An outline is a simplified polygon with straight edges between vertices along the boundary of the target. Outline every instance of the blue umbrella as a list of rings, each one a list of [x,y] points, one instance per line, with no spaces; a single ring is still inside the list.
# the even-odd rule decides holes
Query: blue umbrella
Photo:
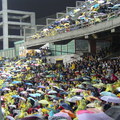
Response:
[[[34,85],[31,83],[24,83],[27,85]]]
[[[34,94],[29,94],[29,96],[34,97],[38,97]]]
[[[94,8],[98,8],[99,6],[99,4],[97,4],[93,5]]]
[[[60,103],[60,107],[61,106],[67,110],[72,110],[69,104],[65,103]]]
[[[29,94],[29,96],[34,97],[38,97],[42,95],[38,93],[34,93],[36,94]]]
[[[17,84],[21,83],[21,81],[13,81],[12,84]]]
[[[53,29],[53,26],[48,26],[49,29]]]
[[[60,21],[56,21],[55,20],[54,25],[59,25],[60,23]]]
[[[12,95],[12,98],[19,98],[21,96],[17,95]]]
[[[41,94],[37,93],[34,94],[39,97],[41,96]]]
[[[35,99],[31,97],[26,98],[29,100],[31,100],[35,101]]]

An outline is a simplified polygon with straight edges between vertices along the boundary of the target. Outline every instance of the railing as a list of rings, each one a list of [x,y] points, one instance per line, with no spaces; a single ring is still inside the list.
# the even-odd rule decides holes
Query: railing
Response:
[[[80,24],[76,25],[72,25],[67,28],[59,29],[60,30],[55,30],[55,29],[50,31],[46,34],[42,34],[41,37],[39,35],[37,36],[36,37],[37,40],[41,38],[47,37],[54,36],[59,34],[68,32],[80,29],[91,26],[92,25],[93,25],[106,21],[108,21],[113,18],[120,16],[120,11],[117,11],[113,12],[105,16],[100,19],[100,22],[94,20],[90,22],[84,22]],[[31,37],[30,37],[25,40],[27,41],[32,40],[36,40]]]

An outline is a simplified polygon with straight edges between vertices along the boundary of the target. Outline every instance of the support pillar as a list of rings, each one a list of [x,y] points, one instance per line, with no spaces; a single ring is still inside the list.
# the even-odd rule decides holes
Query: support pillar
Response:
[[[33,27],[37,33],[37,28],[35,26],[36,22],[35,24],[35,14],[34,13],[30,16],[31,23],[31,27]]]
[[[90,40],[89,41],[89,52],[92,53],[96,53],[96,40],[94,39]]]
[[[9,47],[8,33],[8,19],[7,6],[7,0],[2,0],[2,4],[3,14],[3,49],[8,49]]]
[[[35,14],[32,14],[30,17],[31,21],[31,25],[34,26],[35,26]]]

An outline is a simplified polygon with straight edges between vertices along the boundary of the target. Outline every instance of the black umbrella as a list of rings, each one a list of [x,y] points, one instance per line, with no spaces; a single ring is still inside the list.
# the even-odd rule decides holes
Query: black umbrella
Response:
[[[105,111],[106,114],[116,120],[120,120],[120,106],[114,106],[110,107],[107,111]]]

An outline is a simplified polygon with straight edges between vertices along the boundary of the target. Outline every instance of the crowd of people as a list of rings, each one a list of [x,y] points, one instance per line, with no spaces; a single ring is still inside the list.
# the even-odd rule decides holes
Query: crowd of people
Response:
[[[85,27],[94,24],[111,19],[111,18],[116,17],[120,15],[120,13],[119,9],[119,4],[113,4],[112,2],[108,2],[105,0],[89,0],[91,1],[86,1],[85,4],[81,6],[76,8],[68,13],[68,14],[61,18],[56,19],[54,23],[51,23],[51,25],[47,26],[41,30],[39,31],[34,35],[28,38],[33,40],[42,38],[48,36],[52,36],[63,33],[71,31]],[[117,9],[113,9],[111,8],[115,5],[118,6],[118,7],[114,7]]]
[[[39,57],[35,56],[29,56],[25,58],[17,59],[1,59],[0,77],[1,95],[1,106],[3,116],[5,120],[63,120],[61,119],[68,120],[114,120],[113,116],[109,116],[104,112],[108,111],[111,106],[115,106],[120,104],[120,56],[114,59],[110,59],[106,60],[98,59],[101,55],[87,55],[81,57],[81,60],[74,61],[70,63],[62,64],[57,64],[44,61]]]

